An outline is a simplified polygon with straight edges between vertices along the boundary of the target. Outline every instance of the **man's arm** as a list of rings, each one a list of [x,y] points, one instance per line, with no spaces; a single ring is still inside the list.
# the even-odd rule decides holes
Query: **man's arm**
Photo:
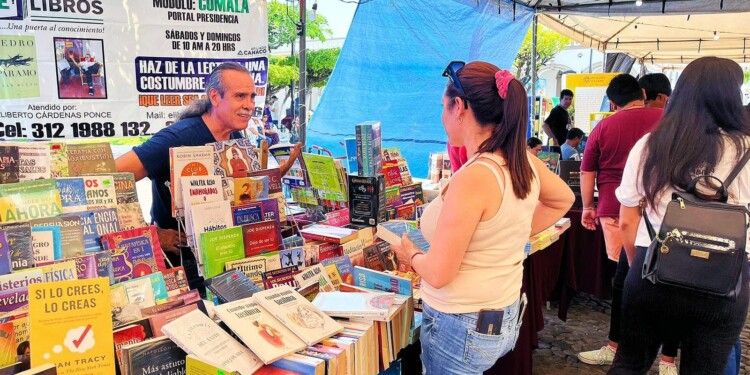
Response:
[[[138,181],[148,176],[147,170],[143,164],[138,156],[132,150],[121,156],[115,160],[116,168],[118,172],[128,172],[133,173],[136,181]]]
[[[594,206],[594,191],[596,175],[596,172],[581,171],[580,179],[581,195],[583,205],[582,224],[586,229],[592,230],[596,230],[596,226],[598,223],[598,219],[596,213],[596,209]]]
[[[549,124],[545,122],[544,122],[542,126],[542,128],[547,137],[552,140],[553,144],[551,145],[555,146],[559,146],[559,145],[556,138],[553,133]]]

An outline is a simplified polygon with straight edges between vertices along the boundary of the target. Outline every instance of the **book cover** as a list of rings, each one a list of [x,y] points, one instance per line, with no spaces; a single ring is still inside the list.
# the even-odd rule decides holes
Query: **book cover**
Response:
[[[392,208],[403,204],[400,191],[401,187],[399,184],[394,186],[390,186],[386,187],[385,195],[386,197],[386,204],[388,208]]]
[[[386,183],[386,187],[391,186],[399,186],[403,184],[400,171],[397,162],[392,164],[387,164],[383,166],[383,174],[385,177]]]
[[[58,259],[62,259],[61,234],[61,228],[58,226],[54,226],[32,226],[31,230],[32,238],[31,238],[34,261],[34,265],[41,265],[51,263]]]
[[[425,252],[429,251],[430,245],[424,237],[420,230],[416,229],[408,223],[403,221],[389,221],[378,225],[377,236],[390,244],[400,246],[402,237],[405,233],[417,248]]]
[[[314,224],[299,230],[300,234],[305,238],[311,240],[316,240],[342,244],[358,238],[358,234],[357,231],[346,228],[341,228],[328,225]]]
[[[68,259],[63,261],[50,264],[38,267],[43,272],[44,282],[53,282],[71,280],[78,280],[77,274],[76,261]]]
[[[85,252],[89,253],[101,251],[102,247],[99,233],[95,224],[93,212],[88,211],[81,212],[67,213],[61,216],[61,218],[71,218],[76,219],[78,223],[82,228]]]
[[[342,191],[338,172],[333,158],[329,156],[306,153],[302,153],[310,183],[310,186],[316,189],[321,193],[327,193],[331,195],[324,195],[323,199],[341,201],[345,201],[344,191]]]
[[[191,176],[205,176],[214,175],[213,154],[213,147],[209,146],[195,146],[191,147],[184,147],[170,148],[170,190],[172,197],[172,217],[181,217],[183,213],[177,210],[183,201],[181,181],[180,177]]]
[[[318,241],[309,241],[302,246],[305,254],[305,264],[309,266],[321,262],[322,260],[342,255],[343,253],[340,245],[335,243]]]
[[[261,204],[265,220],[270,220],[278,222],[283,222],[281,211],[285,211],[283,206],[279,206],[278,199],[269,198],[267,199],[262,199],[257,201]]]
[[[379,121],[369,121],[356,125],[355,130],[357,142],[357,150],[358,172],[359,176],[373,176],[376,174],[381,173],[382,167],[381,140],[381,126]]]
[[[5,145],[0,145],[0,184],[19,183],[19,150],[17,146]]]
[[[338,290],[343,282],[343,280],[335,264],[330,264],[323,266],[330,280],[334,290]]]
[[[218,365],[230,371],[238,371],[242,374],[251,374],[262,366],[262,362],[252,352],[234,339],[209,318],[197,309],[161,327],[162,332],[179,346],[187,353],[205,358],[209,358]]]
[[[173,309],[164,311],[148,317],[148,322],[154,337],[159,337],[164,336],[162,329],[163,326],[194,310],[198,310],[198,307],[196,303],[191,303],[180,306]]]
[[[89,211],[97,232],[100,236],[120,231],[119,219],[116,208],[108,208],[104,209],[101,209]],[[99,239],[98,243],[102,243]]]
[[[266,271],[266,267],[267,257],[259,256],[247,258],[228,262],[225,265],[227,271],[234,270],[238,270],[240,271],[255,284],[260,287],[263,287],[263,275]]]
[[[321,292],[330,292],[335,290],[334,286],[325,269],[322,265],[318,264],[303,269],[298,273],[294,277],[300,287],[303,288],[314,283],[318,283]]]
[[[256,177],[234,177],[234,194],[233,203],[236,205],[246,204],[252,201],[268,198],[268,176],[258,176]]]
[[[140,203],[137,202],[133,203],[124,203],[117,206],[118,219],[121,230],[126,230],[147,227],[148,225],[145,221]]]
[[[33,251],[31,245],[31,228],[29,223],[16,223],[0,225],[0,231],[4,232],[8,243],[12,271],[17,271],[29,268],[34,267]]]
[[[296,267],[299,269],[305,268],[305,258],[304,251],[302,247],[295,247],[297,248],[285,249],[279,251],[279,255],[281,260],[281,267]]]
[[[222,368],[216,366],[202,359],[190,354],[186,355],[186,375],[243,375],[236,371],[229,371]]]
[[[305,375],[322,375],[326,374],[326,362],[319,358],[310,357],[295,353],[278,360],[270,365],[277,368]]]
[[[86,174],[99,174],[97,175],[112,173],[116,172],[116,168],[110,144],[111,143],[105,142],[100,143],[72,144],[67,144],[68,166],[69,176],[74,177]]]
[[[128,172],[119,172],[111,174],[114,180],[117,204],[137,203],[138,199],[136,187],[136,182],[133,174]]]
[[[185,374],[186,368],[186,358],[187,354],[176,344],[166,337],[160,337],[151,339],[138,343],[123,346],[122,349],[124,356],[127,360],[125,374],[142,375],[172,375]]]
[[[48,142],[11,142],[10,145],[18,146],[19,152],[19,181],[29,181],[43,179],[48,179],[51,177],[50,168],[50,147]]]
[[[84,179],[80,177],[73,177],[71,178],[59,178],[55,179],[56,184],[60,194],[63,213],[80,212],[85,211],[88,204],[86,196],[85,185]]]
[[[444,153],[430,153],[429,158],[428,170],[429,172],[429,179],[431,183],[438,183],[441,178],[442,162],[443,157]],[[446,158],[449,155],[445,154]]]
[[[237,226],[242,226],[248,224],[260,222],[265,220],[262,210],[262,205],[258,202],[251,202],[246,204],[233,206],[232,209],[233,223]]]
[[[118,329],[113,332],[113,340],[115,348],[115,354],[122,373],[126,373],[124,368],[126,364],[123,362],[122,347],[143,342],[147,339],[146,333],[143,326],[139,325],[130,325]]]
[[[416,207],[415,203],[408,203],[395,207],[396,213],[396,219],[407,220],[416,220]]]
[[[244,242],[245,256],[250,257],[255,256],[264,251],[275,251],[279,249],[281,241],[279,230],[278,222],[274,221],[263,221],[261,222],[249,224],[242,226]]]
[[[384,273],[362,267],[355,266],[353,270],[353,278],[356,286],[362,287],[375,290],[390,292],[410,297],[412,296],[412,285],[411,280],[397,276]]]
[[[414,203],[418,206],[425,204],[425,200],[421,183],[416,183],[418,184],[405,185],[400,188],[400,198],[401,202],[406,203]]]
[[[343,330],[343,327],[318,309],[301,295],[293,290],[290,286],[284,285],[272,289],[259,292],[255,294],[255,299],[275,317],[278,319],[308,345],[312,345]]]
[[[68,161],[67,148],[67,143],[59,142],[51,142],[50,145],[50,160],[51,178],[69,177]]]
[[[188,208],[193,233],[187,232],[188,241],[192,246],[199,264],[203,264],[202,254],[200,246],[200,234],[202,233],[224,229],[232,227],[232,219],[231,215],[230,202],[226,201],[215,201],[217,202],[197,203]]]
[[[345,138],[346,160],[346,164],[347,174],[358,174],[357,151],[357,139],[353,137]]]
[[[324,266],[335,265],[336,268],[341,277],[342,282],[353,285],[353,266],[351,260],[348,256],[342,256],[334,258],[328,259],[322,262]]]
[[[155,295],[155,291],[152,285],[152,282],[149,275],[129,280],[122,283],[125,289],[125,292],[130,302],[138,305],[141,309],[153,306],[155,305],[157,300]]]
[[[222,181],[220,176],[210,175],[208,176],[190,176],[180,177],[182,192],[182,201],[176,202],[177,206],[178,214],[182,214],[185,207],[187,207],[195,203],[199,203],[212,202],[224,200],[224,194],[222,186]]]
[[[61,236],[62,258],[71,258],[85,253],[83,227],[80,223],[79,218],[73,217],[55,217],[51,218],[37,219],[30,221],[31,227],[42,226],[53,226],[60,227]]]
[[[344,255],[349,257],[352,264],[364,267],[364,255],[365,241],[361,239],[358,239],[342,244],[342,250]]]
[[[168,303],[170,301],[180,300],[184,301],[186,305],[193,304],[201,300],[200,292],[196,289],[193,290],[189,290],[180,294],[168,297],[167,299]]]
[[[413,181],[411,173],[406,160],[405,159],[401,159],[398,161],[398,165],[401,176],[402,184],[405,185],[409,185],[413,184]]]
[[[0,275],[5,275],[11,273],[12,269],[11,266],[10,247],[8,242],[7,235],[5,231],[0,231]]]
[[[204,283],[207,288],[218,297],[222,303],[234,301],[252,296],[261,289],[257,286],[240,271],[234,269],[208,279]]]
[[[290,185],[292,187],[304,187],[308,185],[303,167],[304,163],[301,154],[294,162],[290,170],[282,178],[283,183]],[[276,160],[278,165],[284,165],[290,157],[293,146],[289,145],[281,145],[277,144],[269,148],[269,152]]]
[[[0,366],[7,366],[16,362],[17,356],[15,340],[15,331],[13,322],[9,322],[11,321],[0,324]]]
[[[114,374],[116,362],[113,346],[109,280],[98,279],[61,281],[53,284],[31,284],[30,289],[29,313],[31,340],[34,344],[34,349],[31,353],[31,365],[58,364],[58,374]]]
[[[288,354],[304,349],[307,345],[297,337],[253,298],[248,298],[217,306],[214,310],[219,318],[266,364],[270,363]]]
[[[189,287],[186,275],[183,266],[179,266],[162,271],[163,276],[167,290],[167,294],[171,297],[176,296],[189,291]]]
[[[330,316],[339,317],[387,318],[389,315],[389,311],[394,302],[394,295],[391,293],[362,293],[340,292],[323,292],[318,294],[313,303],[319,309]]]
[[[294,288],[298,288],[299,286],[294,276],[300,272],[298,267],[294,266],[289,267],[284,267],[276,270],[266,271],[263,275],[264,284],[264,288],[268,290],[276,287],[280,285],[287,285]]]
[[[40,70],[38,65],[37,50],[38,45],[34,35],[0,35],[0,43],[3,47],[3,57],[4,61],[3,74],[3,79],[0,83],[0,100],[8,99],[39,98],[40,94],[39,74]],[[14,3],[6,3],[3,8],[4,18],[9,16],[23,21],[26,6]],[[16,117],[11,114],[11,118]],[[48,59],[44,56],[43,60]]]
[[[349,175],[348,179],[349,187],[349,199],[350,219],[352,223],[376,226],[378,223],[386,221],[386,214],[385,179],[383,175],[378,175],[374,177],[362,177]]]
[[[245,253],[243,243],[243,227],[230,227],[230,228],[209,232],[201,233],[200,239],[204,271],[204,277],[209,278],[220,274],[225,271],[225,263],[245,258]]]
[[[376,243],[381,254],[381,256],[384,262],[384,266],[386,271],[398,271],[399,263],[395,252],[391,249],[391,245],[387,242],[383,241],[380,241]]]
[[[55,182],[50,179],[45,180],[38,180],[0,185],[0,223],[24,221],[41,218],[53,217],[62,214],[62,206],[59,193]]]
[[[255,148],[249,139],[233,139],[228,141],[216,142],[208,145],[213,147],[214,153],[214,158],[215,174],[224,177],[231,177],[235,178],[242,177],[246,177],[251,171],[257,171],[261,169],[258,156]]]
[[[101,237],[101,241],[105,244],[106,248],[113,249],[120,247],[121,242],[127,239],[137,237],[144,237],[150,240],[152,250],[154,250],[154,257],[159,271],[165,271],[166,269],[162,249],[155,226],[142,227],[114,232],[106,234]]]
[[[350,213],[348,208],[334,211],[325,214],[325,217],[328,224],[332,226],[341,227],[350,223]]]
[[[367,246],[363,249],[365,261],[365,266],[370,269],[378,271],[385,271],[385,262],[383,258],[379,248],[377,244],[374,244]]]
[[[253,177],[266,176],[268,179],[268,192],[269,196],[272,194],[283,193],[283,185],[281,177],[279,168],[270,168],[254,171],[249,173],[247,177]]]
[[[117,195],[115,187],[114,178],[110,175],[86,175],[82,177],[84,181],[85,192],[89,210],[100,209],[113,208],[117,206]]]

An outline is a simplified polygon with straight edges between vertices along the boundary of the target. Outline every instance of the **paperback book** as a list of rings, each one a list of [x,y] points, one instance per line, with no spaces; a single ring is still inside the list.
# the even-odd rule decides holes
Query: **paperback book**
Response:
[[[180,207],[183,201],[181,181],[180,177],[193,176],[205,176],[214,175],[213,146],[195,146],[191,147],[182,147],[170,148],[169,152],[170,156],[170,192],[172,196],[172,217],[182,217],[184,214]]]
[[[87,174],[95,174],[99,175],[117,172],[110,144],[109,142],[102,142],[100,143],[76,144],[67,144],[68,168],[69,176],[73,177],[80,176]]]
[[[19,183],[19,150],[17,146],[7,145],[0,145],[0,184]]]
[[[231,178],[246,177],[251,171],[257,171],[261,169],[258,156],[256,151],[249,139],[233,139],[227,141],[211,143],[207,145],[212,147],[214,151],[214,156],[215,174],[222,177],[233,177]]]

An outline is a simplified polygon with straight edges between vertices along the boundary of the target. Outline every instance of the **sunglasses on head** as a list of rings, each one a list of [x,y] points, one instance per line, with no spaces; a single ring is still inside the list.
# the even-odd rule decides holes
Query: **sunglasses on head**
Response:
[[[466,65],[464,61],[451,61],[445,69],[442,75],[444,77],[448,77],[457,89],[460,95],[464,101],[464,106],[468,108],[468,105],[466,99],[466,94],[461,84],[457,75],[457,72]]]

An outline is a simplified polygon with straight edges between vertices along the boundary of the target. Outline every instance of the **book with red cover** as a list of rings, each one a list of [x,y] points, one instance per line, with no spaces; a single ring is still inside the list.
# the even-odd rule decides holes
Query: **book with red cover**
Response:
[[[318,224],[314,224],[302,229],[299,232],[305,239],[329,242],[340,244],[345,243],[358,238],[358,232],[354,230],[346,228],[341,228],[328,225]]]
[[[123,373],[124,373],[123,368],[121,348],[124,346],[142,342],[148,338],[145,329],[140,325],[129,325],[113,332],[113,342],[114,342],[117,359],[117,363]]]
[[[244,244],[246,257],[250,257],[258,255],[264,251],[275,251],[279,249],[281,243],[281,239],[279,231],[279,223],[276,221],[266,221],[249,224],[242,226]]]
[[[385,177],[386,186],[402,185],[403,183],[400,170],[397,164],[392,164],[383,166],[383,173]]]
[[[193,303],[193,304],[186,305],[162,312],[152,316],[148,317],[148,321],[150,325],[153,336],[156,337],[164,336],[161,330],[162,327],[168,323],[198,308],[197,304]]]
[[[168,297],[167,302],[175,301],[180,300],[184,301],[185,306],[186,305],[200,301],[201,299],[198,289],[193,289],[195,290],[190,290],[180,294]]]
[[[183,266],[178,266],[180,267],[175,267],[162,272],[169,296],[176,296],[189,291],[189,287],[186,275]]]
[[[302,375],[302,373],[284,369],[278,368],[271,365],[265,365],[255,372],[254,375]]]
[[[248,172],[248,176],[253,177],[264,176],[268,176],[268,185],[269,189],[268,191],[269,195],[282,192],[282,181],[279,168],[272,168],[270,169],[265,169],[257,171]]]
[[[299,286],[293,276],[300,273],[299,268],[295,266],[291,267],[286,267],[276,270],[268,271],[263,274],[264,284],[264,288],[267,290],[275,287],[279,285],[288,285],[293,288],[297,288]]]
[[[106,234],[101,236],[102,245],[109,249],[115,249],[119,247],[121,242],[127,239],[137,237],[147,237],[151,242],[154,257],[158,270],[163,272],[167,270],[165,263],[161,245],[157,233],[155,225],[145,227],[125,230]]]
[[[416,204],[412,202],[395,207],[396,213],[396,218],[406,220],[416,220]]]

